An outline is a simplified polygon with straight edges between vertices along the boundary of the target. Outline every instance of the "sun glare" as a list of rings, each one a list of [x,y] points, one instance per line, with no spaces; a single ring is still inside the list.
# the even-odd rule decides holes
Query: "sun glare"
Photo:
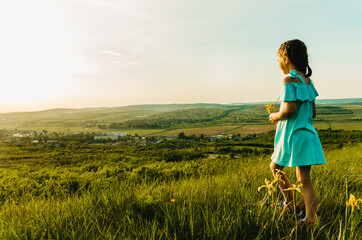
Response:
[[[73,50],[71,29],[60,9],[53,1],[39,0],[33,1],[21,0],[3,1],[0,4],[0,28],[2,32],[0,40],[0,85],[1,91],[0,98],[1,104],[27,104],[54,99],[61,96],[70,87],[73,64]]]

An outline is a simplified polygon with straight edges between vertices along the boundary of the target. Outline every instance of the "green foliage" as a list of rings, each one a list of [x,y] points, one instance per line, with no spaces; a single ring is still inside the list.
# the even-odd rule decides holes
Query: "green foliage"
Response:
[[[163,202],[158,199],[157,199],[152,196],[147,194],[148,195],[138,195],[135,200],[136,201],[132,202],[132,209],[137,213],[135,214],[139,214],[141,218],[151,221],[153,220],[156,214],[162,215],[162,208]]]
[[[185,132],[182,132],[178,134],[178,139],[185,139],[186,137],[184,133]]]
[[[362,198],[361,157],[361,132],[351,131],[318,130],[327,160],[327,165],[312,167],[312,180],[319,199],[317,223],[309,228],[298,227],[293,218],[268,206],[268,195],[257,191],[258,187],[264,184],[264,180],[273,178],[269,168],[273,131],[260,137],[252,136],[243,140],[225,140],[217,142],[208,142],[206,138],[198,141],[185,138],[181,141],[169,141],[161,143],[136,146],[129,144],[106,144],[92,145],[80,142],[68,142],[35,144],[27,143],[0,143],[0,223],[0,238],[5,239],[344,239],[357,239],[362,233],[360,226],[362,221],[362,212],[356,209],[353,215],[346,205],[346,195],[353,194],[358,198]],[[293,183],[297,183],[293,167],[285,170]],[[274,196],[275,201],[282,200],[280,192]],[[301,202],[301,196],[297,196],[297,203]]]

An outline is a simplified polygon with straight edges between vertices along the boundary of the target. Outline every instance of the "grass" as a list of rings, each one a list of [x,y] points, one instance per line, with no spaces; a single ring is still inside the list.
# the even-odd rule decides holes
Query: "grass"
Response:
[[[187,135],[191,135],[193,134],[198,135],[203,134],[206,136],[211,136],[216,135],[220,133],[224,133],[239,126],[237,126],[230,124],[225,124],[221,125],[206,127],[202,127],[202,126],[190,128],[180,128],[160,131],[151,135],[160,136],[177,136],[180,132],[184,132]]]
[[[314,127],[318,129],[328,129],[331,126],[334,130],[338,129],[349,130],[362,130],[362,124],[360,123],[333,123],[333,121],[330,125],[327,123],[313,123]]]
[[[146,161],[135,158],[119,160],[122,155],[109,155],[105,152],[92,161],[71,165],[57,166],[51,163],[42,165],[24,166],[20,164],[13,168],[1,169],[0,174],[1,185],[0,202],[0,238],[7,239],[359,239],[362,233],[362,212],[356,208],[352,216],[351,209],[346,207],[347,197],[352,193],[358,198],[362,197],[361,151],[362,143],[347,145],[339,149],[324,150],[328,165],[312,166],[312,180],[319,199],[316,225],[306,228],[296,225],[294,217],[268,206],[273,201],[282,200],[280,192],[274,192],[272,196],[262,189],[259,193],[258,187],[264,184],[264,179],[273,179],[269,168],[270,156],[266,155],[230,158],[226,155],[214,159],[208,158],[192,161],[170,162]],[[292,183],[297,184],[294,167],[285,169]],[[302,203],[301,195],[297,195],[297,202]]]

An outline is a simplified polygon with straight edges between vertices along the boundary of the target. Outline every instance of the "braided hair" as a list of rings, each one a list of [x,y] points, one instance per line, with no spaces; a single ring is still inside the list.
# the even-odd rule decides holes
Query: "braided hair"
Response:
[[[306,77],[310,77],[312,74],[312,70],[309,65],[307,49],[305,44],[301,41],[297,39],[293,39],[295,40],[290,40],[283,43],[280,47],[277,53],[281,56],[287,56],[292,64],[296,67],[296,69],[304,73]]]

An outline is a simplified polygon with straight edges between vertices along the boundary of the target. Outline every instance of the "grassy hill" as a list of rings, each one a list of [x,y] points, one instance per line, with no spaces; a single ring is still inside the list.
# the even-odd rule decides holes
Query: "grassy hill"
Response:
[[[137,146],[119,144],[103,145],[92,145],[73,142],[68,142],[57,145],[50,143],[36,145],[29,143],[0,143],[0,205],[0,221],[3,225],[0,229],[0,239],[287,239],[359,239],[362,233],[361,223],[362,219],[361,210],[355,208],[353,212],[350,206],[345,206],[351,193],[358,198],[362,198],[361,159],[361,140],[355,137],[352,142],[341,132],[330,132],[331,136],[322,139],[327,165],[313,166],[312,179],[318,198],[317,218],[314,224],[307,228],[299,227],[293,215],[269,206],[274,202],[284,201],[276,182],[269,195],[267,188],[257,189],[265,184],[264,179],[273,180],[269,167],[271,153],[269,148],[255,148],[262,143],[260,138],[234,142],[198,142],[186,141]],[[296,178],[294,168],[284,169],[293,184],[299,184]],[[304,211],[303,196],[295,192],[296,201]],[[270,147],[274,143],[269,135],[264,138]],[[251,148],[243,146],[248,144],[255,144]]]
[[[60,109],[55,109],[33,112],[24,112],[0,113],[0,128],[12,129],[37,130],[82,132],[94,132],[115,130],[116,131],[125,131],[132,134],[135,133],[151,135],[174,135],[181,131],[189,133],[210,135],[222,132],[236,133],[255,133],[267,131],[276,127],[268,122],[268,114],[263,104],[259,103],[255,104],[218,104],[199,103],[195,104],[175,104],[153,105],[137,105],[109,108]],[[314,119],[314,123],[317,128],[327,128],[331,127],[345,129],[362,129],[361,118],[362,120],[362,102],[357,98],[353,103],[351,99],[331,99],[327,101],[334,104],[326,104],[327,100],[322,104],[317,106],[318,117]]]

